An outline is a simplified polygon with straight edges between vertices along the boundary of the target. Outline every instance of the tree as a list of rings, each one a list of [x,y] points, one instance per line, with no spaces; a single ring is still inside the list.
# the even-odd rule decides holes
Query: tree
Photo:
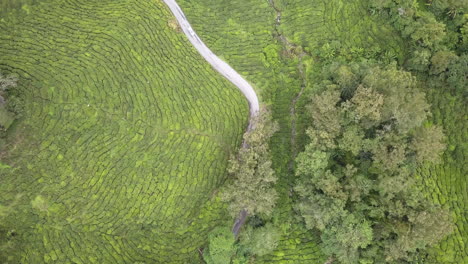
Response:
[[[420,16],[416,19],[415,23],[411,25],[414,30],[410,36],[413,41],[417,42],[420,46],[429,48],[433,48],[437,45],[442,41],[446,34],[445,27],[446,27],[444,23],[438,22],[433,14],[428,12],[420,12]]]
[[[246,210],[249,215],[259,214],[267,215],[271,214],[278,196],[274,188],[274,184],[277,178],[271,166],[271,162],[269,150],[269,141],[273,134],[277,131],[278,127],[277,123],[273,122],[270,112],[264,108],[251,120],[253,129],[244,133],[244,145],[239,151],[238,155],[230,159],[228,170],[229,174],[234,178],[234,182],[228,186],[226,188],[222,195],[222,199],[229,203],[229,211],[235,217],[240,211]]]
[[[467,93],[466,92],[466,84],[468,81],[468,71],[466,70],[468,67],[468,54],[465,54],[461,56],[456,60],[452,61],[451,62],[448,67],[447,77],[447,81],[450,87],[461,92]]]
[[[416,88],[418,84],[415,77],[408,72],[397,69],[395,64],[391,64],[385,70],[375,67],[369,70],[367,75],[363,78],[362,83],[365,87],[372,88],[384,97],[384,103],[382,107],[381,120],[382,123],[392,123],[399,130],[404,132],[419,126],[425,121],[429,113],[429,105],[426,101],[425,97],[425,93]]]
[[[431,59],[431,63],[430,74],[437,75],[435,74],[440,74],[446,71],[451,63],[455,60],[458,59],[458,56],[452,52],[448,51],[440,51],[435,53]]]
[[[411,56],[407,63],[407,66],[409,69],[421,72],[426,72],[430,63],[431,53],[430,49],[424,48],[417,48],[411,52]]]
[[[432,7],[437,10],[441,12],[444,12],[452,17],[456,17],[458,13],[462,13],[467,11],[468,9],[468,0],[430,0],[431,6]]]
[[[231,261],[231,257],[236,253],[236,248],[234,245],[235,239],[229,228],[225,227],[221,227],[213,230],[209,235],[209,248],[203,252],[203,257],[207,264],[229,264]]]
[[[272,252],[278,245],[280,237],[280,230],[270,223],[267,224],[258,228],[254,228],[250,227],[244,232],[240,240],[241,245],[250,255],[263,256],[268,254]]]
[[[462,51],[467,52],[468,50],[468,22],[466,22],[461,28],[460,30],[462,39],[462,42],[460,43],[460,47]]]
[[[3,76],[0,72],[0,92],[1,92],[5,91],[10,88],[16,87],[18,79],[14,76],[13,75],[5,76]]]
[[[411,146],[412,150],[416,153],[416,157],[417,161],[421,163],[427,161],[436,164],[440,162],[441,158],[440,154],[446,149],[445,136],[443,132],[441,127],[432,125],[426,127],[422,127],[418,128],[415,132],[415,137],[412,141]]]
[[[312,120],[312,124],[307,131],[310,141],[303,152],[298,155],[296,172],[298,179],[295,189],[299,197],[296,207],[304,219],[307,228],[320,230],[321,234],[323,252],[333,257],[342,263],[402,263],[412,260],[420,251],[439,241],[450,232],[452,226],[448,212],[424,197],[416,186],[416,180],[413,176],[418,162],[437,162],[445,148],[443,132],[441,128],[427,123],[426,119],[430,114],[424,93],[419,90],[415,78],[409,73],[398,69],[393,65],[384,69],[376,66],[362,65],[364,72],[355,82],[355,88],[343,87],[338,79],[333,79],[331,74],[317,87],[318,93],[312,96],[309,108]],[[354,91],[350,97],[343,97],[340,88]],[[340,68],[335,65],[327,70],[334,71]],[[441,222],[436,225],[436,218]]]
[[[324,143],[333,144],[328,140],[334,136],[341,131],[341,126],[339,122],[339,113],[335,106],[339,101],[339,97],[340,93],[334,89],[330,91],[325,91],[321,96],[313,97],[312,99],[313,103],[310,105],[309,109],[312,115],[316,116],[316,124],[320,129],[321,134],[319,135],[317,139],[323,141]]]
[[[7,91],[12,88],[16,87],[17,83],[17,78],[11,75],[7,76],[3,76],[0,72],[0,127],[4,130],[8,129],[8,128],[12,123],[17,116],[15,112],[11,111],[11,107],[6,107],[13,104],[18,101],[17,98],[11,97],[7,103],[5,97]],[[20,109],[17,110],[20,111]]]
[[[373,235],[371,225],[370,223],[361,217],[349,214],[345,217],[343,217],[342,221],[324,230],[322,235],[324,243],[323,247],[324,249],[324,253],[328,255],[336,255],[338,260],[342,263],[357,263],[359,259],[359,255],[357,249],[362,248],[366,248],[372,241],[372,237]]]

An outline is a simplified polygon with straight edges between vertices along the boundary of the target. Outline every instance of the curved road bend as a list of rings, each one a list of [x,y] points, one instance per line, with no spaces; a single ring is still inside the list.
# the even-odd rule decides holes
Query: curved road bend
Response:
[[[205,45],[194,31],[181,9],[175,0],[163,0],[177,19],[181,27],[181,28],[192,44],[203,57],[208,62],[222,75],[237,87],[244,95],[249,102],[250,114],[251,118],[256,115],[259,110],[259,102],[256,94],[252,86],[231,67],[219,58]],[[250,121],[248,130],[251,130]]]
[[[219,58],[205,45],[194,31],[178,4],[173,0],[163,0],[170,9],[180,24],[181,28],[192,44],[208,63],[210,63],[213,67],[217,71],[237,87],[244,95],[248,101],[250,110],[250,119],[247,131],[253,130],[253,125],[251,122],[252,118],[259,112],[259,103],[258,98],[252,86],[231,67]],[[246,210],[242,210],[236,220],[232,229],[233,234],[237,238],[241,227],[242,227],[246,220],[248,214]],[[241,145],[245,148],[246,146],[245,142]]]

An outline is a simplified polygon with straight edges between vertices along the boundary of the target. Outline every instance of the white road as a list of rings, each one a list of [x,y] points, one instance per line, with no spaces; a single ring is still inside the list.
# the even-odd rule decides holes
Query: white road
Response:
[[[237,87],[242,92],[249,102],[250,114],[251,118],[257,114],[259,110],[259,103],[258,98],[252,86],[231,67],[227,63],[223,61],[214,54],[201,40],[192,28],[186,17],[175,0],[163,0],[177,19],[181,27],[181,28],[192,44],[208,63],[209,63],[222,75]],[[252,128],[249,124],[249,130]]]

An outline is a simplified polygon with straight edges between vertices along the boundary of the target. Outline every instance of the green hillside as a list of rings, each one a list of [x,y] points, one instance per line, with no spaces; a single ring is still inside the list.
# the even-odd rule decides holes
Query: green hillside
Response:
[[[173,18],[163,3],[158,1],[44,1],[21,11],[17,16],[5,18],[0,24],[0,68],[2,72],[18,74],[20,80],[18,89],[24,104],[23,117],[1,160],[10,165],[12,169],[2,169],[0,191],[2,244],[0,263],[179,263],[198,258],[198,248],[205,243],[208,231],[225,219],[224,207],[212,195],[224,180],[227,158],[238,146],[247,121],[248,109],[246,101],[237,89],[213,70],[190,45],[185,36],[168,26]]]
[[[271,254],[255,259],[255,263],[321,263],[326,262],[317,244],[320,239],[317,234],[308,231],[296,216],[292,208],[293,197],[291,190],[295,181],[294,170],[294,159],[298,151],[302,150],[305,140],[305,129],[310,121],[304,116],[305,105],[308,101],[308,95],[313,91],[314,81],[321,67],[314,51],[318,47],[331,42],[341,43],[338,52],[347,51],[350,56],[358,56],[371,49],[375,53],[390,53],[400,57],[401,41],[394,36],[390,28],[384,26],[361,10],[358,0],[351,4],[340,1],[263,1],[259,0],[239,1],[193,1],[181,0],[180,4],[194,28],[200,36],[215,53],[221,56],[239,72],[245,75],[258,90],[263,101],[270,104],[273,111],[273,117],[279,122],[280,130],[272,139],[273,166],[279,177],[277,187],[280,197],[273,222],[288,223],[277,249]],[[353,25],[351,32],[342,25]],[[355,24],[356,19],[360,21],[359,26]],[[281,19],[277,22],[278,14]],[[383,27],[385,31],[379,31]]]
[[[241,144],[248,121],[248,105],[243,95],[208,64],[191,45],[162,0],[0,0],[0,74],[18,76],[18,88],[0,92],[0,263],[66,263],[313,264],[356,264],[387,263],[468,264],[468,187],[466,161],[467,146],[468,0],[177,0],[193,28],[208,47],[251,83],[263,106],[271,110],[272,120],[258,126],[266,131],[277,122],[280,128],[267,143],[261,130],[249,130]],[[361,117],[351,108],[358,89],[363,103],[362,111],[371,110],[380,115],[380,107],[390,102],[405,107],[394,110],[410,117],[424,116],[420,124],[402,132],[394,111],[374,126],[353,130]],[[227,191],[236,194],[237,173],[252,176],[246,182],[252,184],[238,192],[249,198],[249,190],[259,197],[267,192],[277,201],[271,213],[248,212],[244,203],[233,207],[224,198]],[[447,147],[438,165],[421,159],[413,144],[432,154]],[[327,192],[335,194],[334,200],[343,202],[343,208],[337,209],[313,199]],[[361,212],[360,223],[336,221],[341,209],[347,213]],[[247,217],[244,225],[238,223],[226,208],[241,208]],[[388,174],[372,165],[374,161],[396,165],[394,174]],[[17,105],[21,118],[12,121],[10,97]],[[358,227],[368,223],[366,237],[376,244],[365,244]],[[427,127],[435,130],[428,142],[418,141]],[[329,221],[322,229],[310,224],[320,216]],[[329,144],[326,154],[319,144],[311,144],[315,137]],[[336,135],[318,127],[322,115],[327,124]],[[388,189],[391,202],[383,206],[378,202]],[[378,151],[369,147],[384,138],[387,143]],[[275,173],[266,184],[254,176],[268,177],[271,167]],[[240,229],[239,237],[231,231],[234,220]],[[306,153],[301,162],[295,162],[299,153]],[[347,186],[359,194],[348,196]],[[311,136],[310,127],[323,134]],[[255,144],[261,146],[262,153],[256,153]],[[266,201],[248,201],[257,206]],[[345,263],[346,253],[354,259]],[[364,173],[351,172],[354,166]],[[343,182],[356,184],[342,187]]]

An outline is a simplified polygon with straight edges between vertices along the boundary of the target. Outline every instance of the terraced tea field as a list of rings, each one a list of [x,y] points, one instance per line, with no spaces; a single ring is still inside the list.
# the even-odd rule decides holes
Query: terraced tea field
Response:
[[[173,18],[164,4],[159,1],[121,0],[117,1],[55,0],[31,7],[19,17],[5,19],[0,24],[0,70],[19,74],[19,88],[25,103],[24,118],[17,128],[18,137],[8,148],[8,155],[2,160],[13,168],[1,170],[0,203],[8,216],[1,218],[0,227],[12,247],[0,250],[0,263],[165,263],[198,262],[198,247],[204,244],[208,232],[227,216],[218,200],[211,198],[225,178],[225,170],[228,156],[239,146],[242,133],[247,124],[248,110],[247,103],[239,91],[211,68],[191,46],[183,34],[170,27]]]
[[[446,206],[451,210],[455,220],[455,230],[449,237],[438,246],[430,252],[430,256],[429,263],[468,263],[468,178],[467,180],[468,171],[466,164],[466,153],[468,153],[468,131],[466,125],[466,119],[468,111],[466,103],[461,95],[455,96],[446,91],[432,90],[429,97],[432,103],[432,110],[434,122],[443,126],[447,137],[448,149],[444,155],[443,163],[439,165],[424,166],[420,169],[420,173],[424,182],[426,193],[435,201]]]
[[[207,234],[215,225],[232,224],[224,207],[216,197],[218,187],[224,182],[227,157],[240,145],[241,135],[247,124],[248,106],[241,93],[203,61],[174,23],[174,19],[162,1],[112,0],[43,0],[41,4],[20,9],[15,16],[0,20],[0,71],[17,73],[20,77],[19,88],[26,106],[23,120],[16,127],[18,136],[8,148],[8,155],[1,159],[13,169],[0,169],[0,231],[9,236],[0,238],[10,243],[11,248],[0,248],[0,263],[200,263],[199,248],[206,245]],[[389,28],[367,13],[361,0],[178,0],[180,5],[195,30],[209,48],[232,66],[254,86],[262,102],[270,105],[281,129],[272,139],[273,166],[280,179],[277,185],[280,201],[272,220],[278,223],[290,223],[274,253],[255,259],[255,263],[323,263],[327,260],[320,251],[318,235],[307,230],[293,209],[294,157],[306,140],[304,132],[310,121],[304,114],[308,96],[314,89],[314,81],[322,66],[315,51],[327,43],[341,46],[345,58],[359,57],[368,52],[404,59],[403,41]],[[444,165],[420,169],[426,191],[433,199],[451,207],[456,217],[456,232],[431,253],[430,263],[467,263],[466,171],[463,167],[466,131],[460,102],[442,102],[437,94],[432,94],[434,121],[445,125],[452,151],[446,154]]]
[[[275,4],[282,12],[280,31],[291,41],[302,46],[307,50],[312,52],[325,44],[331,44],[336,41],[343,49],[347,49],[350,54],[355,53],[363,53],[373,51],[382,53],[389,52],[401,59],[403,42],[396,33],[392,31],[390,27],[379,22],[376,17],[373,17],[368,13],[365,1],[359,0],[274,0]]]
[[[201,38],[213,52],[225,60],[252,83],[260,90],[260,97],[268,98],[268,95],[262,93],[270,84],[275,82],[275,77],[271,69],[266,69],[265,65],[266,59],[274,60],[275,58],[266,58],[265,52],[269,47],[275,49],[275,41],[271,34],[274,29],[274,12],[269,6],[267,1],[255,0],[248,0],[244,1],[236,0],[232,1],[222,0],[196,0],[198,1],[179,0],[178,2],[193,27]]]

